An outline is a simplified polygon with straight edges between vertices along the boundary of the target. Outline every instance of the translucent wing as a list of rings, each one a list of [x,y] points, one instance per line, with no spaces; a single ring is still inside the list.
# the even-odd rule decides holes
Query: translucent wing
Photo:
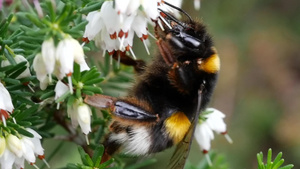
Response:
[[[201,108],[201,102],[203,86],[202,85],[198,92],[198,102],[195,114],[195,118],[193,120],[192,124],[189,129],[189,130],[182,141],[178,144],[171,158],[167,167],[167,169],[183,169],[184,167],[189,154],[190,149],[193,138],[194,133],[196,124],[198,123],[199,116]]]
[[[195,128],[195,121],[197,121],[198,120],[194,120],[193,124],[191,125],[189,130],[185,137],[184,138],[177,146],[171,158],[167,167],[167,169],[183,169],[185,165],[185,163],[188,157],[192,140],[193,139],[193,135]]]

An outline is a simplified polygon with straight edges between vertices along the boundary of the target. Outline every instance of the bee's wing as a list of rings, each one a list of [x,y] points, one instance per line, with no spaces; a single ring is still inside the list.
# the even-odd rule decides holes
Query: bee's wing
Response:
[[[111,113],[115,116],[123,119],[124,120],[132,120],[138,122],[156,122],[160,119],[159,118],[157,114],[152,114],[142,108],[139,107],[134,105],[129,102],[125,102],[113,97],[108,96],[104,95],[96,94],[92,96],[86,96],[85,100],[84,101],[88,104],[92,106],[97,108],[104,109],[109,108],[114,110]]]
[[[185,165],[185,163],[188,157],[192,141],[195,130],[195,127],[198,122],[199,117],[201,108],[202,94],[202,92],[204,87],[202,84],[198,91],[198,101],[194,119],[192,119],[192,124],[189,129],[182,141],[178,144],[171,158],[167,167],[167,169],[183,169]]]
[[[178,144],[170,160],[169,161],[169,165],[168,163],[167,169],[183,169],[185,165],[185,163],[188,157],[190,149],[191,143],[192,143],[193,135],[195,129],[196,121],[198,120],[194,120],[194,121],[190,127],[190,128],[187,133],[183,140]]]
[[[102,109],[108,108],[114,105],[114,103],[116,100],[116,98],[104,95],[98,94],[96,94],[92,96],[86,96],[86,98],[84,100],[86,103],[94,107]]]

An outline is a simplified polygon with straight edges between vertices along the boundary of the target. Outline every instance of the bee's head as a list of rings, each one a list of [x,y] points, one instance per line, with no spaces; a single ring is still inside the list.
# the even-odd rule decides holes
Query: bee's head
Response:
[[[192,66],[200,71],[204,71],[208,73],[217,73],[219,69],[219,58],[217,54],[216,50],[213,46],[212,40],[210,36],[207,32],[205,26],[200,22],[193,21],[189,16],[189,15],[185,13],[189,18],[189,20],[185,22],[180,21],[171,15],[161,10],[161,12],[165,21],[164,28],[164,35],[162,39],[167,45],[169,49],[171,49],[173,60],[177,62],[180,65],[189,65],[189,67],[193,67]]]

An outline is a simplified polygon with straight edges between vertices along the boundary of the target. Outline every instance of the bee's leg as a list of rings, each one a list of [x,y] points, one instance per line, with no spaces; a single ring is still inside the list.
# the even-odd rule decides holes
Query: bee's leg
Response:
[[[137,60],[132,59],[130,56],[126,55],[126,52],[116,51],[118,52],[114,52],[113,57],[114,59],[118,61],[118,60],[122,63],[129,66],[133,66],[136,72],[139,74],[143,73],[145,69],[146,65],[146,63],[142,60],[139,59]]]
[[[157,39],[157,43],[156,41],[159,50],[163,58],[168,65],[174,65],[172,64],[176,61],[173,55],[166,42],[161,39],[159,39],[158,41]]]

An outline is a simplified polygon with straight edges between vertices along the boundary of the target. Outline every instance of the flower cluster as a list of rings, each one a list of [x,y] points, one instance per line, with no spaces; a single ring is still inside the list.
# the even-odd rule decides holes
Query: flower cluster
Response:
[[[86,135],[91,131],[91,110],[89,106],[83,103],[82,99],[79,99],[75,101],[73,105],[68,106],[67,111],[68,115],[71,119],[72,124],[75,129],[79,123],[79,125],[83,133]],[[69,90],[68,86],[62,82],[60,81],[58,81],[55,88],[55,100],[56,100]]]
[[[105,1],[101,7],[101,11],[94,11],[89,13],[86,18],[89,22],[86,27],[84,34],[84,38],[87,40],[95,40],[96,46],[100,48],[104,51],[108,51],[111,56],[117,50],[123,51],[131,51],[134,57],[134,55],[131,49],[133,42],[134,32],[144,42],[148,38],[147,27],[147,20],[150,18],[157,21],[158,14],[157,7],[157,3],[155,0],[151,1],[143,1],[143,3],[126,0],[119,0],[115,2],[115,9],[112,1]],[[140,5],[145,8],[145,14],[138,10],[138,8]]]
[[[18,137],[14,135],[10,134],[8,134],[4,137],[5,136],[0,136],[0,164],[1,168],[6,169],[12,169],[12,168],[14,164],[16,168],[24,168],[24,162],[25,160],[33,166],[36,161],[36,157],[43,160],[48,165],[46,161],[44,159],[44,150],[42,147],[40,139],[42,138],[38,133],[33,130],[29,128],[26,128],[27,131],[31,133],[34,137],[32,138],[25,136],[21,135]]]
[[[41,145],[40,139],[42,138],[37,132],[29,128],[26,128],[26,131],[32,134],[33,138],[28,137],[17,133],[18,137],[5,131],[1,129],[0,140],[0,168],[7,169],[11,169],[14,164],[16,168],[24,168],[24,162],[25,160],[33,166],[36,160],[36,156],[42,160],[48,165],[44,158],[44,150]],[[6,121],[10,116],[14,109],[11,97],[9,93],[0,81],[0,114],[2,123],[4,127],[7,127]],[[15,124],[17,122],[13,119]]]
[[[224,135],[228,142],[232,144],[232,141],[228,134],[227,135],[226,125],[223,119],[225,116],[223,113],[216,109],[212,108],[207,108],[204,114],[200,117],[198,125],[196,126],[195,133],[195,138],[198,143],[204,154],[207,154],[210,149],[211,146],[211,142],[214,138],[214,134],[213,132]],[[211,160],[210,162],[209,156],[206,155],[209,164],[211,165]]]
[[[130,51],[133,57],[135,58],[135,55],[132,50],[134,32],[138,37],[143,42],[147,52],[149,54],[146,40],[148,39],[148,34],[152,36],[148,31],[147,24],[157,24],[162,27],[161,20],[164,21],[164,18],[160,14],[159,9],[165,11],[172,13],[177,17],[181,16],[180,15],[178,10],[172,8],[165,4],[163,0],[116,0],[114,1],[105,1],[101,7],[100,11],[94,11],[89,13],[86,18],[89,22],[86,26],[85,32],[83,37],[86,42],[93,40],[95,41],[96,46],[100,48],[104,51],[108,51],[109,55],[111,55],[116,51]],[[182,0],[167,0],[165,1],[177,7],[181,7]],[[200,0],[195,0],[195,9],[200,8]]]
[[[43,42],[42,47],[41,53],[37,54],[34,59],[33,63],[33,67],[36,72],[37,77],[40,82],[40,87],[43,91],[48,85],[48,83],[52,81],[52,73],[60,80],[67,76],[69,80],[70,93],[73,93],[72,85],[71,76],[73,72],[73,67],[74,61],[79,64],[81,69],[85,70],[89,69],[85,61],[84,57],[84,53],[82,47],[77,40],[73,39],[70,35],[65,35],[65,38],[58,43],[57,47],[56,47],[52,38],[48,39]]]

